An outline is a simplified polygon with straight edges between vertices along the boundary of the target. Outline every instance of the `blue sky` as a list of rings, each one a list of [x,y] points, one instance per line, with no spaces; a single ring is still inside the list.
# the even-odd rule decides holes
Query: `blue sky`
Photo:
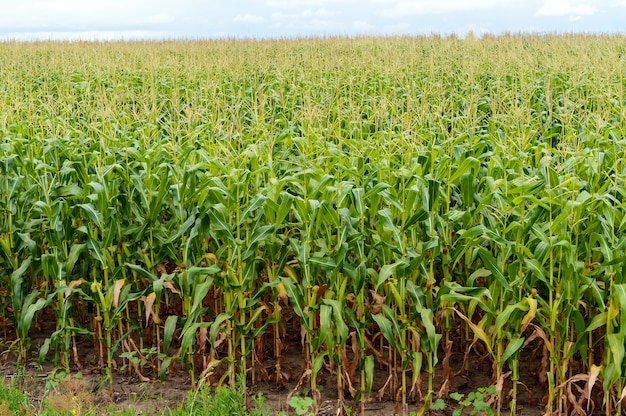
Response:
[[[321,0],[232,0],[228,1],[202,0],[0,0],[0,40],[62,39],[83,40],[245,37],[260,38],[341,35],[421,35],[434,33],[463,35],[471,30],[474,34],[512,32],[551,33],[555,32],[626,33],[626,0]]]

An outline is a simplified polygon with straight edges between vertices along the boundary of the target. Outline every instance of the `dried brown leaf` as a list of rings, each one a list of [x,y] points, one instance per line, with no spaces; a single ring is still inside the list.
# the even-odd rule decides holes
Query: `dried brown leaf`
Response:
[[[200,327],[197,333],[196,334],[196,338],[198,345],[198,349],[201,353],[202,352],[206,351],[206,345],[208,341],[208,328],[206,327]]]
[[[600,366],[592,365],[589,374],[589,378],[585,387],[585,395],[587,402],[587,412],[589,415],[590,406],[591,402],[591,394],[594,386],[597,380],[601,368]],[[622,392],[622,397],[620,400],[624,397],[624,392]]]
[[[173,293],[180,295],[181,293],[180,291],[176,289],[172,282],[168,280],[166,280],[163,282],[163,286],[170,290]]]
[[[276,287],[279,300],[280,300],[285,304],[283,305],[288,305],[289,303],[289,298],[283,283],[279,282]]]
[[[124,279],[120,279],[115,282],[113,292],[113,297],[112,301],[115,308],[117,308],[119,304],[119,298],[121,290],[124,284]]]
[[[442,363],[442,384],[437,394],[437,398],[444,398],[448,396],[450,390],[454,388],[454,374],[450,365],[450,360],[452,355],[452,351],[453,341],[449,340],[444,348],[444,352],[445,354]]]
[[[85,282],[84,279],[80,279],[72,281],[68,284],[68,288],[64,293],[64,299],[67,299],[70,295],[73,289],[74,289],[78,287]]]
[[[153,315],[153,306],[156,299],[156,295],[154,291],[147,296],[148,297],[143,297],[145,308],[145,312],[146,326],[148,325],[149,321],[150,315]]]
[[[376,395],[376,399],[377,401],[381,401],[384,395],[386,390],[387,390],[387,386],[388,386],[392,379],[392,374],[389,374],[385,382],[381,388],[378,391]]]

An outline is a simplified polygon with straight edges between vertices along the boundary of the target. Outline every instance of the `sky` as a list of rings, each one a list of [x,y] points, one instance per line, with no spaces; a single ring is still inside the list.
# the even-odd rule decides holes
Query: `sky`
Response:
[[[232,0],[228,1],[208,0],[0,0],[0,40],[115,40],[228,38],[279,38],[324,36],[456,34],[462,36],[471,31],[478,36],[488,33],[622,33],[626,32],[626,0]]]

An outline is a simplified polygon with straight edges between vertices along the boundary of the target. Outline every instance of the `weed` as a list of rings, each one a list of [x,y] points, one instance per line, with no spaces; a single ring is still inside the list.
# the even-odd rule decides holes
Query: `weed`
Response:
[[[0,382],[0,416],[26,415],[30,413],[30,407],[28,397],[19,390],[11,386],[6,386],[4,382]]]
[[[294,410],[298,416],[306,416],[313,415],[312,409],[314,408],[315,404],[315,400],[309,397],[303,396],[295,395],[291,397],[288,403]]]
[[[251,397],[254,404],[252,409],[248,408],[245,401],[245,396],[242,390],[238,389],[232,389],[228,387],[221,387],[214,389],[204,383],[195,391],[190,391],[184,404],[172,412],[172,416],[180,416],[191,414],[202,416],[219,416],[223,415],[242,416],[270,416],[269,411],[263,409],[264,398],[261,394]]]
[[[450,398],[456,401],[459,407],[453,411],[453,416],[462,416],[464,409],[470,409],[470,415],[478,415],[478,414],[491,416],[496,414],[496,410],[491,405],[489,398],[491,396],[493,397],[496,393],[496,388],[493,386],[478,388],[476,392],[471,392],[466,395],[456,392],[450,394]]]

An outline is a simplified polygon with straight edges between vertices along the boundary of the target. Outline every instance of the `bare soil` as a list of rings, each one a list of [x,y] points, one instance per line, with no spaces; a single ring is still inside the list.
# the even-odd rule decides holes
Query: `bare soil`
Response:
[[[14,360],[6,360],[0,369],[6,383],[13,380],[18,382],[34,404],[40,403],[44,397],[58,396],[67,400],[76,395],[75,391],[88,392],[92,397],[82,400],[105,409],[125,410],[132,409],[135,414],[158,414],[167,408],[175,408],[184,402],[190,387],[189,375],[181,371],[169,377],[161,384],[156,376],[153,381],[146,382],[133,375],[114,373],[112,393],[105,385],[97,391],[92,391],[101,379],[102,375],[87,371],[79,381],[61,380],[56,388],[46,393],[45,383],[55,379],[50,365],[44,365],[41,369],[29,365],[24,373],[16,373]],[[296,386],[295,380],[288,380],[282,388],[277,388],[270,383],[262,383],[249,386],[250,394],[262,393],[265,398],[265,406],[275,412],[290,412],[287,403],[289,395]],[[539,404],[544,393],[538,384],[530,379],[525,383],[529,390],[520,387],[517,414],[523,416],[544,415],[544,407]],[[465,394],[489,385],[489,369],[477,359],[475,363],[475,371],[463,376],[457,376],[454,391]],[[334,381],[335,377],[323,369],[318,381],[322,395],[320,415],[337,415],[337,394]],[[365,416],[389,416],[400,410],[398,404],[388,398],[379,401],[371,400],[365,404]],[[287,361],[292,368],[299,368],[302,360],[299,354],[290,354]],[[431,414],[440,415],[451,415],[454,408],[454,400],[447,399],[447,409]],[[421,403],[413,402],[408,405],[408,411],[419,411]],[[374,390],[381,387],[387,377],[380,377],[375,381]],[[352,400],[347,396],[343,402],[348,406],[354,405]]]
[[[55,381],[53,365],[27,365],[23,372],[17,372],[15,359],[6,348],[0,347],[1,366],[0,370],[5,382],[12,381],[27,393],[36,407],[43,399],[58,396],[58,402],[66,402],[80,392],[83,401],[103,409],[118,410],[132,409],[134,413],[160,413],[167,408],[175,408],[183,403],[191,386],[189,374],[181,369],[171,372],[163,383],[158,382],[158,375],[147,366],[142,369],[143,381],[137,374],[127,371],[113,371],[113,391],[106,384],[95,390],[102,378],[93,346],[85,342],[79,348],[80,361],[84,367],[79,381],[74,377],[59,381],[55,388],[46,390],[46,382]],[[266,400],[264,405],[275,413],[282,411],[290,412],[287,403],[290,393],[294,392],[303,362],[299,343],[293,338],[285,347],[284,373],[290,375],[281,388],[270,382],[248,383],[250,394],[262,393]],[[466,394],[495,383],[491,378],[491,361],[474,350],[467,355],[457,350],[449,356],[450,367],[455,375],[448,391]],[[539,381],[540,361],[530,352],[525,352],[521,362],[517,404],[517,415],[523,416],[544,415],[545,390]],[[337,415],[338,406],[336,376],[323,367],[318,377],[321,394],[320,415]],[[380,400],[370,399],[365,406],[365,416],[391,415],[403,409],[387,394]],[[381,366],[377,366],[372,398],[388,379],[387,371]],[[41,327],[32,333],[33,347],[42,343],[51,331]],[[451,415],[455,407],[455,401],[447,397],[445,410],[430,413],[436,415]],[[435,380],[435,392],[439,391],[441,384],[441,365],[444,357],[440,357]],[[408,412],[419,411],[422,402],[414,399],[408,402]],[[506,382],[503,387],[505,394],[505,403],[509,403],[510,387]],[[348,408],[354,404],[347,393],[343,401]],[[271,362],[265,365],[270,372],[273,366]],[[72,365],[72,371],[78,372],[76,365]],[[426,374],[421,374],[425,384]],[[505,406],[504,413],[510,412]],[[174,371],[178,365],[172,364]],[[297,393],[307,393],[301,389]],[[466,367],[469,371],[460,371]],[[468,360],[464,367],[463,360]]]

